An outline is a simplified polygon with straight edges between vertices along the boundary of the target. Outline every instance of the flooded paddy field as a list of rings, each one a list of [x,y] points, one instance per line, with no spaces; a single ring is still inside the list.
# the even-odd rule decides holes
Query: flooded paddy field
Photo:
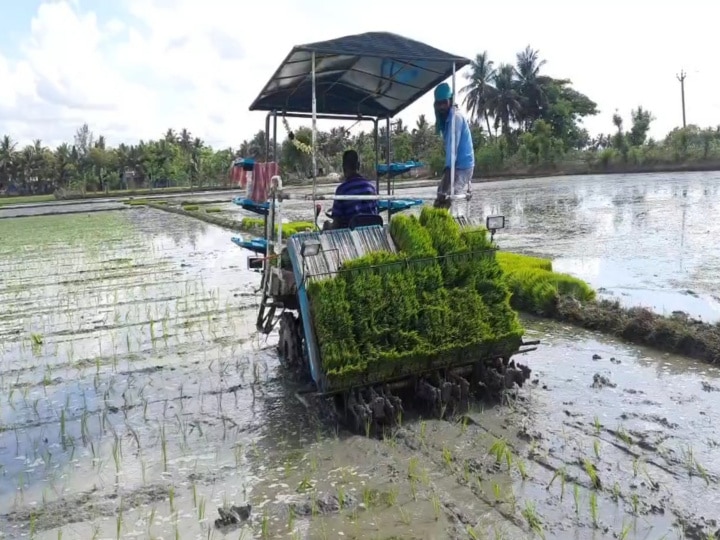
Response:
[[[624,305],[643,305],[665,315],[679,309],[707,321],[720,321],[720,284],[716,278],[720,270],[720,245],[716,240],[720,226],[712,217],[720,212],[720,173],[716,172],[616,175],[507,181],[476,185],[476,213],[504,213],[509,219],[509,228],[499,237],[503,248],[536,254],[553,260],[554,268],[577,276],[587,281],[607,297],[617,299]]]
[[[61,202],[54,203],[46,203],[35,205],[20,205],[9,207],[0,207],[0,220],[4,219],[34,216],[85,213],[102,212],[110,210],[121,210],[126,208],[121,202],[111,201],[104,202],[90,201],[85,201],[79,202],[73,201],[70,204]]]
[[[626,345],[583,331],[542,320],[525,319],[529,339],[542,339],[541,349],[522,358],[533,370],[532,382],[502,404],[479,403],[453,422],[406,416],[402,428],[380,440],[356,436],[317,422],[293,396],[295,389],[283,376],[274,349],[276,336],[259,339],[253,330],[259,277],[245,270],[245,252],[230,243],[231,232],[186,217],[141,207],[115,212],[0,220],[0,498],[0,538],[235,538],[370,538],[374,539],[513,538],[708,538],[720,528],[716,510],[720,502],[720,373],[713,367]],[[301,203],[287,203],[290,219],[307,218]],[[516,220],[503,243],[522,240]],[[219,507],[231,509],[229,521],[216,523]]]

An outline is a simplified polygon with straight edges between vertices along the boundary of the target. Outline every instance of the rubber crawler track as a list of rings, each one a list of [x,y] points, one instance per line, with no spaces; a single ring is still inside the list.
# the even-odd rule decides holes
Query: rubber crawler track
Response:
[[[424,411],[432,416],[447,419],[467,409],[473,399],[492,401],[500,400],[506,392],[522,386],[530,378],[531,369],[510,359],[497,358],[489,360],[482,360],[468,367],[456,370],[440,370],[418,377],[410,377],[397,384],[379,384],[350,390],[331,397],[324,397],[309,393],[303,399],[311,410],[324,422],[343,425],[355,433],[376,436],[400,424],[407,407]],[[300,319],[294,313],[285,311],[280,318],[278,352],[284,368],[294,372],[301,381],[309,382],[309,366],[304,344],[304,336]]]

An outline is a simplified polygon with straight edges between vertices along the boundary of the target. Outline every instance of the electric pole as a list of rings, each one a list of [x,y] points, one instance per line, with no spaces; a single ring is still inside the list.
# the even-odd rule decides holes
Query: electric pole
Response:
[[[685,104],[684,81],[686,77],[686,73],[682,69],[680,74],[676,76],[681,85],[682,112],[683,118],[683,128],[687,127],[686,126],[686,119]]]

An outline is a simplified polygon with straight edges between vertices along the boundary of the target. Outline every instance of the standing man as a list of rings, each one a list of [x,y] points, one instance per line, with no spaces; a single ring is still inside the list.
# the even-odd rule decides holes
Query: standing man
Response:
[[[455,148],[456,156],[455,163],[454,194],[471,193],[471,183],[474,170],[474,153],[472,137],[467,121],[455,105],[451,88],[447,83],[441,83],[434,91],[434,103],[436,122],[436,131],[443,136],[445,159],[445,165],[442,179],[438,187],[437,196],[434,207],[450,209],[452,204],[450,189],[451,162],[453,153],[451,128],[453,116],[455,120]]]

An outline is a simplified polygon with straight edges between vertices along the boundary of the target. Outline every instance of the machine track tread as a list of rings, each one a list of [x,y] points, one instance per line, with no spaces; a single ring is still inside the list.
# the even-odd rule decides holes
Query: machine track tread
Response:
[[[370,436],[379,436],[401,424],[405,410],[423,411],[436,418],[448,419],[467,410],[474,401],[499,401],[508,393],[522,386],[530,378],[531,369],[509,358],[496,358],[491,360],[481,360],[467,368],[438,370],[419,377],[409,377],[399,383],[370,385],[329,396],[312,393],[303,394],[302,400],[321,422],[337,426],[341,425],[355,433]],[[308,380],[309,372],[301,321],[291,312],[284,312],[280,318],[280,338],[278,348],[283,366],[292,371],[301,379]]]

